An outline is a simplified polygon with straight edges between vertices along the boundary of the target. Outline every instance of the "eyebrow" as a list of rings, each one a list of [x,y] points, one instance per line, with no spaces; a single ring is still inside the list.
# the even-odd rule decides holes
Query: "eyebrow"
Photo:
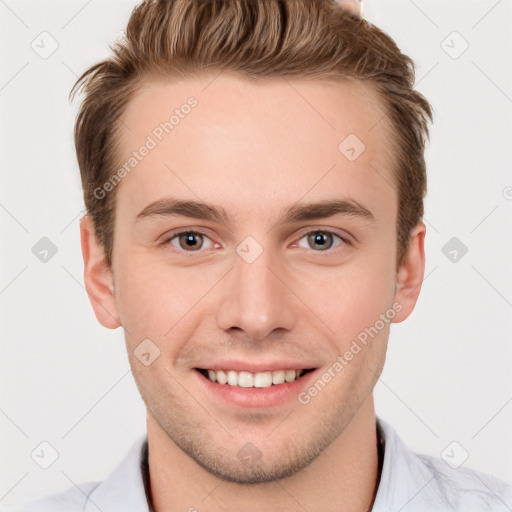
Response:
[[[315,220],[329,217],[339,214],[375,221],[375,217],[369,209],[353,199],[334,199],[308,203],[297,203],[286,209],[280,223],[287,224]],[[180,200],[170,197],[157,200],[145,207],[136,217],[136,221],[155,216],[181,216],[227,224],[231,224],[233,219],[223,208],[202,202],[186,200]]]

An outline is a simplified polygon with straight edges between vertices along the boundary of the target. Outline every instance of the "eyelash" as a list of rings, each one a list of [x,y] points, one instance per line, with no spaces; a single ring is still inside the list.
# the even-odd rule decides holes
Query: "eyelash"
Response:
[[[173,232],[160,244],[165,247],[169,246],[172,240],[176,239],[183,234],[190,234],[202,236],[209,238],[211,238],[204,232],[188,228],[184,228]],[[353,243],[347,238],[327,229],[319,228],[302,233],[298,241],[311,234],[318,233],[327,234],[339,238],[344,245],[353,246]],[[180,249],[173,248],[172,249],[176,252],[192,256],[196,253],[205,252],[200,249],[197,251],[187,251]],[[330,248],[323,251],[319,250],[317,251],[310,249],[314,252],[320,253],[326,253],[326,255],[330,255],[335,252],[336,252],[337,248]]]

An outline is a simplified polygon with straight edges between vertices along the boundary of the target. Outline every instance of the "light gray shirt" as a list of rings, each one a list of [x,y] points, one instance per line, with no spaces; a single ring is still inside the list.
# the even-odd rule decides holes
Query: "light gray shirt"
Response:
[[[455,469],[441,458],[414,453],[408,449],[392,427],[380,418],[376,418],[384,439],[384,458],[380,482],[372,512],[424,512],[428,511],[493,512],[512,512],[512,486],[498,479],[462,466]],[[51,495],[20,508],[16,512],[150,512],[146,491],[148,487],[147,470],[147,438],[144,436],[137,440],[123,460],[104,482],[89,482],[60,493]],[[202,510],[201,504],[195,504],[197,510]]]

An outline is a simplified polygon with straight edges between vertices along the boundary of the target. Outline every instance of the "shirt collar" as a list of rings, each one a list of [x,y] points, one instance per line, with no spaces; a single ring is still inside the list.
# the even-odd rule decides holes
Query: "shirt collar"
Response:
[[[410,451],[397,434],[393,427],[382,419],[377,417],[377,423],[380,427],[385,443],[384,458],[381,477],[372,512],[387,512],[391,510],[403,510],[415,497],[435,476],[418,458],[416,454]]]
[[[150,501],[147,440],[147,436],[141,436],[133,445],[126,456],[108,478],[95,488],[89,496],[83,512],[96,512],[100,509],[115,512],[153,512]],[[377,427],[380,427],[384,445],[384,457],[380,482],[372,510],[374,512],[386,512],[392,509],[399,509],[412,500],[422,486],[403,485],[406,481],[427,485],[434,475],[424,464],[419,464],[415,455],[409,451],[391,426],[381,418],[377,417]]]
[[[133,445],[125,457],[114,470],[107,479],[97,486],[89,496],[84,507],[84,512],[98,512],[98,510],[113,512],[150,512],[147,501],[141,468],[143,460],[143,450],[144,446],[147,441],[147,436],[143,435]]]

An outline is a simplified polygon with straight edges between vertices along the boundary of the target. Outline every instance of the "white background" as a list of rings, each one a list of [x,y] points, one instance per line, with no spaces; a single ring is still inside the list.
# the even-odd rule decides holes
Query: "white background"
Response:
[[[72,139],[75,106],[68,105],[67,96],[78,74],[109,53],[107,45],[121,35],[134,3],[101,0],[29,1],[1,0],[0,5],[1,62],[0,67],[1,176],[0,205],[1,238],[0,293],[1,328],[0,457],[0,507],[8,508],[48,493],[64,489],[76,483],[105,478],[145,428],[144,408],[129,370],[122,330],[109,331],[97,324],[83,286],[78,220],[84,206]],[[511,42],[512,10],[510,0],[368,0],[365,17],[388,32],[417,64],[417,87],[435,107],[435,120],[427,156],[429,185],[425,216],[427,227],[427,276],[415,311],[407,321],[392,327],[386,368],[375,390],[377,413],[393,425],[412,450],[438,456],[454,439],[470,454],[464,465],[511,480],[512,456],[511,324],[512,320],[512,173],[512,93]],[[41,469],[29,455],[44,440],[57,450],[59,457],[49,469]],[[49,58],[43,59],[31,49],[31,42],[46,30],[60,45]],[[30,250],[43,237],[48,237],[59,250],[46,264],[38,260]],[[443,254],[442,248],[454,235],[468,247],[468,253],[455,264]],[[462,50],[465,39],[470,47],[457,58],[451,58]]]

